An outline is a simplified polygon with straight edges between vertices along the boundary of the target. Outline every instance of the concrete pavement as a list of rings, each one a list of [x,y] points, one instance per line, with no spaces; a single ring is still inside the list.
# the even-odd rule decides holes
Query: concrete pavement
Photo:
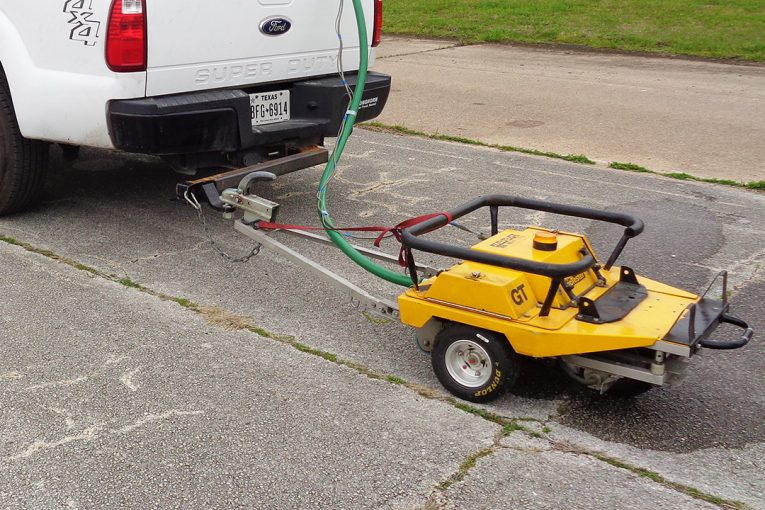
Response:
[[[530,363],[514,392],[484,408],[523,429],[504,436],[499,425],[455,409],[433,375],[428,357],[418,353],[408,327],[369,319],[304,270],[267,251],[243,265],[226,263],[211,249],[192,209],[170,199],[177,178],[159,161],[87,149],[74,165],[55,160],[47,198],[39,209],[0,220],[0,233],[46,251],[46,257],[0,244],[0,320],[3,326],[0,390],[3,433],[0,442],[0,506],[28,508],[75,507],[218,507],[493,508],[501,501],[519,508],[601,508],[628,507],[709,508],[740,500],[752,508],[765,508],[763,457],[763,344],[759,341],[732,353],[707,352],[695,359],[686,382],[624,403],[579,389],[550,367]],[[585,166],[466,146],[357,130],[331,190],[332,215],[343,224],[393,224],[404,218],[449,207],[477,195],[498,191],[561,202],[632,211],[648,222],[646,232],[628,245],[623,261],[643,274],[698,292],[718,269],[730,269],[734,309],[762,331],[765,199],[761,193]],[[314,195],[321,168],[291,174],[258,189],[262,195],[283,204],[282,220],[315,224]],[[586,230],[600,253],[612,245],[619,233],[605,226],[519,211],[502,215],[502,227],[532,223],[572,230]],[[290,244],[379,295],[395,296],[397,289],[370,276],[327,249],[290,240]],[[234,255],[247,253],[252,244],[232,231],[230,223],[209,212],[208,220],[217,241]],[[204,305],[200,314],[159,298],[159,292]],[[126,277],[152,291],[144,292],[112,282]],[[473,229],[486,227],[478,216],[464,222]],[[251,324],[253,331],[229,329]]]
[[[747,182],[765,180],[765,66],[737,65],[701,61],[486,44],[457,47],[452,42],[387,37],[379,50],[375,69],[393,75],[393,93],[379,121],[388,124],[396,124],[420,131],[465,137],[491,143],[566,154],[582,154],[605,165],[613,161],[634,163],[658,172],[685,172],[699,177],[725,179]]]
[[[583,452],[560,451],[547,441],[530,439],[522,432],[503,434],[500,426],[385,381],[377,380],[249,332],[232,332],[206,323],[203,318],[178,306],[19,248],[0,243],[3,334],[3,354],[0,364],[3,433],[0,442],[0,505],[4,508],[333,508],[496,508],[501,501],[519,508],[578,508],[578,501],[588,501],[587,508],[643,508],[647,504],[658,507],[712,509],[717,507],[598,460]],[[493,453],[473,477],[460,464],[478,451]]]

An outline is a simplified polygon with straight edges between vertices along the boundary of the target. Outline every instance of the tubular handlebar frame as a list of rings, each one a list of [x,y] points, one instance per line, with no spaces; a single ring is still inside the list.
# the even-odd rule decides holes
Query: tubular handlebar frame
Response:
[[[544,263],[483,252],[435,241],[423,239],[418,237],[436,230],[455,220],[484,207],[491,208],[492,235],[497,234],[498,207],[513,207],[533,210],[618,224],[625,227],[622,237],[608,259],[607,270],[614,263],[624,248],[628,240],[642,233],[644,225],[640,219],[625,213],[612,212],[542,201],[509,195],[494,194],[483,196],[461,205],[449,212],[417,224],[402,231],[402,243],[407,250],[413,249],[430,253],[547,276],[556,280],[579,274],[597,264],[591,253],[586,253],[580,261],[566,264]]]

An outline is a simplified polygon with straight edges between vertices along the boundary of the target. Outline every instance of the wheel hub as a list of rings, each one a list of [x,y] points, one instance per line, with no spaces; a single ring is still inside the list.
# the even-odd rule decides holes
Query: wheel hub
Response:
[[[477,388],[483,386],[489,381],[491,374],[491,359],[488,353],[481,345],[474,341],[465,339],[467,340],[459,340],[450,345],[446,352],[445,358],[447,370],[453,379],[462,385],[471,388]]]

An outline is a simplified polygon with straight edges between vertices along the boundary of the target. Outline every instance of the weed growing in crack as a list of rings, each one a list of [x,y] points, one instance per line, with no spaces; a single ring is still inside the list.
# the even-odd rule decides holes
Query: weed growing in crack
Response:
[[[632,163],[612,162],[609,164],[609,168],[623,170],[641,173],[651,173],[650,170],[642,166]]]
[[[671,178],[679,180],[692,180],[695,178],[689,174],[682,172],[671,172],[669,173],[665,173],[664,175]]]
[[[18,246],[22,246],[22,245],[19,241],[14,238],[1,235],[0,236],[0,241],[10,245]]]
[[[384,325],[392,323],[392,320],[382,317],[376,316],[366,311],[362,312],[362,316],[366,318],[370,323],[377,325]]]
[[[143,290],[143,286],[135,282],[129,278],[123,278],[118,280],[117,279],[117,283],[126,287],[138,290]]]
[[[178,297],[171,300],[183,307],[189,309],[193,311],[199,311],[200,307],[195,303],[186,298],[182,298]]]
[[[502,435],[505,436],[509,435],[514,432],[519,431],[527,431],[527,429],[514,420],[510,420],[509,422],[504,424],[502,430]]]
[[[491,454],[494,452],[494,447],[485,448],[469,456],[459,467],[457,472],[447,479],[438,484],[438,489],[442,490],[446,490],[455,483],[462,481],[466,477],[470,470],[476,466],[478,460]]]

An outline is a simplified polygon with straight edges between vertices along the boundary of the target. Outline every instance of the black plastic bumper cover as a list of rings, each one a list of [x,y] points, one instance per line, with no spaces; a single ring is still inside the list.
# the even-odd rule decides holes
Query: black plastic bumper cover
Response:
[[[243,89],[221,90],[130,100],[118,100],[110,102],[108,112],[110,135],[115,148],[129,152],[166,155],[211,152],[226,152],[262,146],[276,145],[290,140],[313,139],[329,136],[336,136],[345,113],[348,100],[345,86],[338,76],[322,78],[270,86],[269,90],[290,89],[291,120],[259,126],[252,126],[249,93]],[[356,121],[365,121],[377,117],[382,111],[387,101],[391,83],[390,76],[379,73],[370,73]],[[355,87],[356,75],[346,75],[350,88]]]

